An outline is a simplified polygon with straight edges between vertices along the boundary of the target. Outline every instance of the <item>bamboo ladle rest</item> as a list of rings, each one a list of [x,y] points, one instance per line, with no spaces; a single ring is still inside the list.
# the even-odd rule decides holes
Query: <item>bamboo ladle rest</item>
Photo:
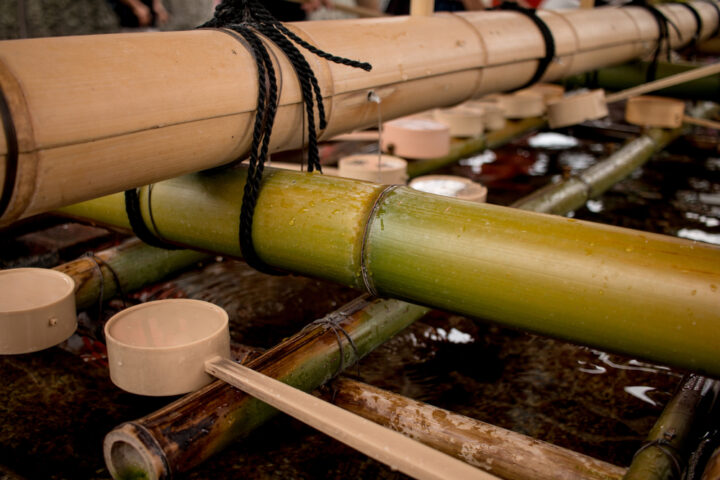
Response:
[[[111,379],[119,387],[136,394],[157,396],[187,393],[197,389],[217,378],[385,464],[417,479],[494,479],[495,477],[447,455],[308,394],[230,360],[228,316],[223,309],[207,302],[185,299],[171,299],[144,303],[119,312],[108,321],[105,330]],[[112,438],[106,438],[106,462],[112,474],[116,475],[114,463],[108,456],[113,449],[107,447]]]

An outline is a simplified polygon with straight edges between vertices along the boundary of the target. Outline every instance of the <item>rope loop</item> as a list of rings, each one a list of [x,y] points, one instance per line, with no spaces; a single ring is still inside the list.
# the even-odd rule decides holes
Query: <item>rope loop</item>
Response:
[[[543,38],[545,46],[545,56],[538,61],[537,68],[532,78],[525,84],[517,89],[518,90],[528,87],[538,82],[546,72],[556,54],[556,44],[552,32],[545,22],[537,15],[536,9],[522,7],[522,6],[515,2],[506,0],[493,9],[495,10],[514,11],[523,14],[535,23]]]
[[[670,32],[670,26],[674,29],[679,38],[682,40],[682,34],[678,27],[664,14],[657,8],[646,0],[633,0],[623,6],[630,6],[644,8],[653,16],[658,26],[659,33],[657,42],[657,46],[653,54],[653,58],[646,74],[646,81],[650,82],[656,79],[659,56],[661,54],[663,43],[667,46],[667,61],[671,63]]]

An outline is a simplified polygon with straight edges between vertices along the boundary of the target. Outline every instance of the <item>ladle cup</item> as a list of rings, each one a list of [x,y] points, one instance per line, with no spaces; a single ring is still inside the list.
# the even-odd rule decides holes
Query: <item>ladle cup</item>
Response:
[[[230,359],[228,317],[223,309],[207,302],[185,299],[173,299],[149,302],[121,311],[109,320],[105,328],[111,379],[119,387],[136,394],[149,395],[173,395],[192,391],[211,381],[213,376],[347,444],[371,457],[418,479],[494,479],[495,477],[445,454],[283,383],[240,365]],[[112,475],[117,474],[113,460],[113,440],[109,435],[105,444],[106,461]]]
[[[71,277],[58,271],[40,268],[18,268],[0,271],[0,354],[21,354],[39,351],[57,345],[71,336],[77,327],[77,321],[74,290],[75,284]]]

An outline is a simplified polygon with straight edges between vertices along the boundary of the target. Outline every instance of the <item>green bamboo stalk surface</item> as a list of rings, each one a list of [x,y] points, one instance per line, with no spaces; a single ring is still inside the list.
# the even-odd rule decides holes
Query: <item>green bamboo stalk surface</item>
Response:
[[[489,320],[509,326],[702,372],[720,374],[720,361],[714,347],[720,340],[720,248],[701,243],[486,204],[477,204],[397,187],[373,208],[385,186],[320,175],[286,171],[268,171],[255,214],[253,240],[260,257],[273,266],[363,289],[362,259],[378,294]],[[239,209],[246,169],[195,174],[157,184],[153,190],[154,221],[163,237],[179,243],[232,256],[240,256],[237,238]],[[127,225],[121,194],[68,207],[62,211],[116,225]]]

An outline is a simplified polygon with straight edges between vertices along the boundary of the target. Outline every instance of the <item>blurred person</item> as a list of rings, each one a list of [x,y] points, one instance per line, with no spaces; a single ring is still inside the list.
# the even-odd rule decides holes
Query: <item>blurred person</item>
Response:
[[[119,18],[120,26],[124,29],[154,29],[167,23],[169,19],[169,14],[164,5],[162,0],[108,0]]]

